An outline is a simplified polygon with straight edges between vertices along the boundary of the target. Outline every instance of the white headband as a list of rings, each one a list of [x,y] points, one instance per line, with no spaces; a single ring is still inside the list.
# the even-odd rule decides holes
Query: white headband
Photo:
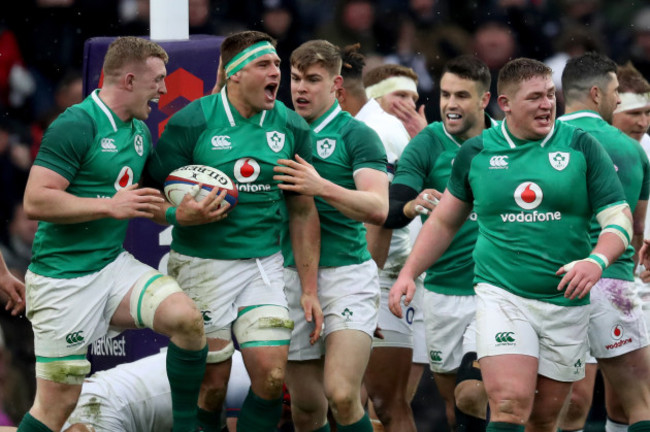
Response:
[[[619,94],[621,101],[614,113],[618,113],[622,112],[636,109],[643,108],[650,105],[650,93],[646,93],[642,94],[625,92]]]
[[[411,91],[417,94],[417,87],[415,82],[413,79],[403,76],[395,76],[386,79],[366,88],[366,93],[367,97],[373,99],[381,97],[389,93],[400,90],[407,91]]]

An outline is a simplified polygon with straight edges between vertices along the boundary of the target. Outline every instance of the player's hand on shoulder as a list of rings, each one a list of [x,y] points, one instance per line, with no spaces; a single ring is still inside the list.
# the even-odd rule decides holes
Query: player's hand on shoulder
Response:
[[[420,192],[416,198],[408,202],[404,206],[404,215],[411,219],[421,214],[427,215],[434,210],[442,196],[442,193],[435,189],[425,189]]]
[[[5,304],[5,310],[10,312],[12,316],[17,316],[25,310],[25,286],[22,282],[7,270],[6,272],[0,274],[0,296]]]
[[[580,299],[584,298],[598,281],[602,275],[602,270],[599,264],[586,259],[571,262],[561,267],[556,273],[557,276],[564,275],[558,285],[558,291],[565,290],[564,297],[571,299],[579,298]]]
[[[176,218],[179,224],[185,226],[197,225],[216,222],[226,218],[230,205],[227,201],[224,200],[227,194],[226,190],[214,187],[202,200],[196,201],[195,197],[200,189],[201,185],[196,186],[196,193],[187,193],[177,208],[176,214]]]
[[[403,314],[402,309],[402,297],[404,297],[403,305],[408,306],[412,300],[414,296],[416,288],[415,283],[412,279],[405,276],[400,275],[393,286],[391,288],[389,294],[389,308],[392,313],[399,318],[402,318]]]
[[[154,214],[165,200],[161,192],[154,188],[138,188],[138,184],[133,184],[117,191],[115,195],[110,199],[108,213],[113,219],[127,219],[140,217],[149,218],[153,218]]]
[[[325,186],[325,181],[319,174],[313,166],[297,154],[295,160],[285,159],[280,159],[276,162],[279,164],[274,167],[274,180],[282,182],[278,186],[280,189],[299,193],[304,195],[315,196],[323,195],[323,190]]]

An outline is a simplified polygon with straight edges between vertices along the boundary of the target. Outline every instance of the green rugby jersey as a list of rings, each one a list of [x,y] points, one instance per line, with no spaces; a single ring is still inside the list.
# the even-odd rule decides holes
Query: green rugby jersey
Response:
[[[569,300],[556,288],[561,278],[554,273],[565,264],[588,256],[592,249],[589,234],[590,221],[594,214],[608,206],[625,202],[625,197],[611,160],[599,143],[587,133],[557,120],[552,130],[544,139],[537,141],[520,140],[510,134],[504,121],[501,126],[489,129],[464,144],[456,157],[447,189],[458,199],[473,204],[478,217],[479,233],[474,252],[475,268],[475,282],[485,282],[505,289],[519,296],[561,305],[572,306],[588,304],[589,298]]]
[[[313,165],[322,177],[344,188],[356,190],[353,174],[361,168],[370,168],[386,173],[387,160],[384,147],[378,136],[370,127],[355,119],[347,112],[342,110],[336,101],[327,112],[310,124],[314,136],[313,157]],[[371,259],[365,236],[366,232],[363,223],[347,217],[320,197],[316,197],[315,201],[319,214],[321,229],[321,252],[319,266],[331,267],[358,264]],[[295,265],[288,241],[283,241],[283,250],[285,258],[285,265],[290,266]]]
[[[597,113],[593,111],[578,111],[563,116],[558,119],[587,132],[599,141],[611,158],[613,162],[632,212],[634,211],[639,200],[647,200],[650,193],[650,165],[646,154],[639,142],[631,138],[615,127],[609,124]],[[634,281],[634,247],[630,244],[624,253],[604,271],[602,277]],[[601,228],[595,217],[591,221],[591,239],[592,247],[596,245]]]
[[[98,95],[100,90],[96,90],[82,102],[69,108],[55,120],[45,132],[40,149],[34,164],[54,171],[67,179],[70,183],[66,191],[78,197],[91,198],[111,198],[118,190],[138,182],[152,147],[151,134],[144,122],[135,119],[125,123],[103,103]],[[33,243],[33,255],[29,269],[35,273],[53,278],[74,278],[98,271],[114,260],[123,250],[123,243],[129,221],[105,218],[82,223],[64,224],[41,221]]]
[[[446,189],[451,172],[453,162],[463,142],[447,132],[442,122],[436,122],[429,125],[409,142],[399,161],[393,184],[403,184],[419,192],[429,187],[442,192]],[[473,282],[474,276],[474,263],[472,254],[478,233],[477,215],[473,212],[456,234],[449,247],[436,263],[427,269],[424,284],[427,289],[440,294],[465,296],[474,294]],[[486,114],[485,127],[493,126],[493,122]],[[422,215],[423,224],[428,216]]]
[[[199,164],[214,167],[226,173],[238,187],[238,203],[225,219],[209,224],[193,226],[176,226],[172,231],[172,249],[185,255],[209,259],[235,260],[267,256],[280,251],[280,231],[285,221],[283,217],[285,204],[283,191],[278,188],[278,182],[273,179],[273,169],[279,159],[292,159],[297,154],[311,162],[311,137],[308,125],[301,117],[277,100],[272,110],[263,111],[247,119],[241,116],[228,100],[225,86],[219,94],[206,96],[192,102],[171,117],[156,147],[148,169],[153,179],[162,183],[170,172],[179,167],[190,164]]]

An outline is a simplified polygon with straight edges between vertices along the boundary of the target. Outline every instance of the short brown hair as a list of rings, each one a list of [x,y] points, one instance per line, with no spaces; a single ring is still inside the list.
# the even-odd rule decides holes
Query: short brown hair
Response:
[[[552,75],[552,69],[543,63],[537,60],[522,57],[510,61],[503,66],[498,74],[497,89],[498,94],[501,95],[510,90],[513,85],[517,85],[525,81],[535,77],[548,77]]]
[[[114,76],[119,74],[121,69],[126,65],[133,63],[145,63],[149,57],[156,57],[161,59],[166,64],[169,58],[167,53],[161,46],[154,42],[146,39],[130,36],[125,37],[119,37],[110,44],[107,52],[104,58],[103,69],[105,76]]]
[[[243,31],[231,35],[225,38],[222,42],[220,49],[220,52],[223,68],[238,54],[245,49],[257,43],[266,41],[270,43],[275,47],[277,42],[269,35],[265,33],[257,31]]]
[[[312,40],[302,44],[292,52],[290,60],[291,66],[296,68],[300,71],[303,72],[313,65],[317,64],[323,67],[332,76],[340,75],[342,64],[342,57],[340,48],[325,40]]]
[[[619,83],[619,93],[628,93],[641,94],[650,93],[650,84],[634,66],[631,62],[627,62],[626,64],[619,66],[616,73]]]

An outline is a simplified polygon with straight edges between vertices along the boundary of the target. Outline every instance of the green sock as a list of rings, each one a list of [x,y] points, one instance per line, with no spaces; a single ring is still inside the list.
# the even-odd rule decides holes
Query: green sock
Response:
[[[18,427],[18,431],[23,432],[54,432],[41,422],[35,418],[28,412],[24,416],[21,422]]]
[[[501,422],[491,422],[487,424],[486,432],[524,432],[526,426],[511,423]]]
[[[364,412],[364,416],[358,421],[352,424],[343,426],[337,422],[337,431],[342,432],[373,432],[373,427],[368,415]]]
[[[646,420],[645,421],[641,421],[631,424],[628,428],[628,432],[645,432],[650,431],[650,421]]]
[[[268,400],[261,398],[253,393],[252,389],[250,389],[244,402],[239,415],[237,423],[237,431],[246,432],[272,432],[276,430],[282,414],[282,397],[272,400]]]
[[[320,428],[313,431],[314,432],[329,432],[331,431],[329,423],[326,423],[325,425]]]
[[[205,410],[199,407],[198,406],[197,417],[197,423],[201,430],[205,432],[220,432],[222,428],[221,427],[221,417],[219,413]]]
[[[208,349],[207,344],[203,349],[196,351],[183,349],[170,342],[167,350],[166,363],[167,374],[171,389],[173,420],[173,427],[172,432],[187,432],[194,431],[197,423],[197,405],[200,386],[204,376]]]

